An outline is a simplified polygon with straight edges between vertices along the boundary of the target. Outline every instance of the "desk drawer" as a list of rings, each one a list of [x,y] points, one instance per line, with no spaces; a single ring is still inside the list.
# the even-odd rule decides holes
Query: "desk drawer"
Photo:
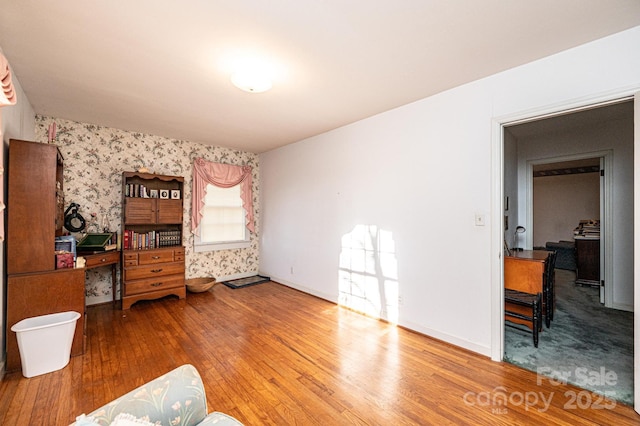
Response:
[[[99,266],[104,265],[108,265],[118,263],[119,259],[120,253],[116,251],[109,252],[105,252],[104,254],[97,255],[93,255],[86,257],[86,261],[85,268],[90,268]]]
[[[183,248],[179,248],[181,249],[175,249],[174,252],[174,260],[177,261],[184,261],[185,259],[185,252]]]
[[[139,265],[144,265],[160,263],[172,262],[174,261],[173,250],[157,250],[153,251],[147,251],[139,252],[138,257]]]
[[[172,262],[158,265],[148,265],[125,268],[124,274],[125,276],[125,281],[162,276],[177,274],[184,274],[185,269],[184,262]]]
[[[124,252],[124,265],[125,267],[132,266],[137,266],[138,264],[138,257],[137,253],[128,252]]]
[[[149,293],[150,292],[160,290],[183,287],[185,286],[184,275],[171,275],[154,278],[148,278],[125,283],[125,292],[126,296]]]

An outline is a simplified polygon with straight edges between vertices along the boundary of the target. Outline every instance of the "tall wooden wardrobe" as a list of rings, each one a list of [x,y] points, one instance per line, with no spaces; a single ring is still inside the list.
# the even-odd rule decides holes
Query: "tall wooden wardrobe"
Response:
[[[56,269],[55,254],[55,236],[62,234],[64,218],[63,175],[63,159],[56,145],[17,140],[9,140],[8,162],[6,258],[7,288],[7,311],[6,334],[7,345],[6,370],[10,372],[19,370],[21,365],[16,335],[10,328],[22,319],[56,312],[73,311],[79,312],[81,316],[77,323],[71,352],[72,356],[82,354],[84,350],[85,310],[84,287],[84,268]]]

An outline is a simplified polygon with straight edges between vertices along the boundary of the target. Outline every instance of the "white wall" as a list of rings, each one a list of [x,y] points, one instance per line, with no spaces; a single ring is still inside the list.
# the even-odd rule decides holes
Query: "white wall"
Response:
[[[0,108],[0,136],[2,136],[3,145],[0,154],[3,157],[1,163],[5,171],[7,166],[6,157],[9,139],[20,139],[33,140],[34,136],[35,122],[35,114],[31,105],[20,85],[18,80],[15,75],[12,75],[12,79],[17,95],[17,101],[16,105]],[[6,330],[5,319],[6,293],[5,295],[6,282],[4,268],[4,260],[0,264],[0,275],[2,282],[2,286],[0,286],[0,299],[2,302],[0,306],[1,347],[0,358],[0,378],[4,373],[4,368],[6,357]],[[5,242],[0,240],[0,259],[4,259]],[[2,173],[3,192],[6,194],[6,174]],[[6,216],[6,210],[1,213]]]
[[[261,272],[283,283],[333,301],[343,300],[344,270],[353,277],[353,293],[360,291],[359,280],[368,281],[362,292],[375,298],[374,290],[388,290],[396,284],[399,288],[398,322],[402,325],[486,355],[491,355],[492,278],[492,270],[501,259],[492,250],[493,228],[502,225],[503,212],[492,212],[492,123],[494,119],[535,111],[547,106],[565,104],[640,87],[640,26],[630,30],[439,94],[344,127],[261,155],[261,201],[262,209]],[[388,233],[395,267],[369,267],[384,258],[369,257],[347,264],[345,258],[345,238],[359,225],[375,226]],[[487,226],[475,226],[475,214],[484,215]],[[380,310],[382,317],[390,316],[391,307]],[[499,224],[489,220],[500,216]]]
[[[12,74],[12,79],[17,95],[17,101],[15,105],[4,107],[0,109],[1,119],[1,125],[4,145],[7,149],[9,139],[16,139],[33,140],[35,137],[35,113],[15,74]]]
[[[538,177],[533,179],[533,224],[533,247],[545,247],[546,242],[573,241],[573,232],[582,219],[600,219],[600,173],[582,173],[576,174]],[[632,198],[632,192],[627,195]]]

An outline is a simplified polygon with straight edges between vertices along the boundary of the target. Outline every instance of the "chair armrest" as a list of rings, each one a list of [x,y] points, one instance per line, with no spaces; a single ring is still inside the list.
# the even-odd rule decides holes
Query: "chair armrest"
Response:
[[[243,426],[243,424],[234,418],[226,414],[218,412],[213,412],[206,417],[203,421],[198,424],[198,426]]]
[[[172,424],[184,426],[193,426],[199,424],[207,415],[207,408],[205,392],[201,377],[193,365],[185,364],[133,390],[87,415],[87,417],[92,417],[94,422],[100,425],[109,425],[118,414],[123,413],[131,414],[137,418],[145,419],[151,422],[160,422],[164,424]]]

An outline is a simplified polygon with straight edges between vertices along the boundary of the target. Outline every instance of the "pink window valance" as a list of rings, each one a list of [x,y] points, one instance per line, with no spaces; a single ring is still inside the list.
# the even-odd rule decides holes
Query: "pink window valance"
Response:
[[[0,107],[5,106],[11,105],[15,105],[17,100],[15,91],[14,86],[11,79],[11,73],[7,59],[0,53],[0,83],[1,87],[0,96]]]
[[[0,107],[15,105],[17,101],[17,96],[11,78],[11,71],[7,59],[0,52]],[[0,241],[4,239],[4,215],[3,211],[5,207],[4,202],[4,196],[3,192],[0,192]],[[3,174],[2,165],[4,162],[3,155],[3,151],[0,151],[0,175]],[[0,114],[0,142],[3,142],[3,139],[1,123],[1,112]]]
[[[249,166],[240,166],[218,163],[207,161],[201,158],[194,159],[193,175],[191,228],[193,233],[196,233],[202,217],[201,209],[204,205],[204,198],[206,194],[206,186],[209,184],[224,188],[229,188],[241,184],[241,196],[246,215],[246,226],[251,232],[255,232],[253,207],[252,202],[253,198],[252,193],[252,168]]]

